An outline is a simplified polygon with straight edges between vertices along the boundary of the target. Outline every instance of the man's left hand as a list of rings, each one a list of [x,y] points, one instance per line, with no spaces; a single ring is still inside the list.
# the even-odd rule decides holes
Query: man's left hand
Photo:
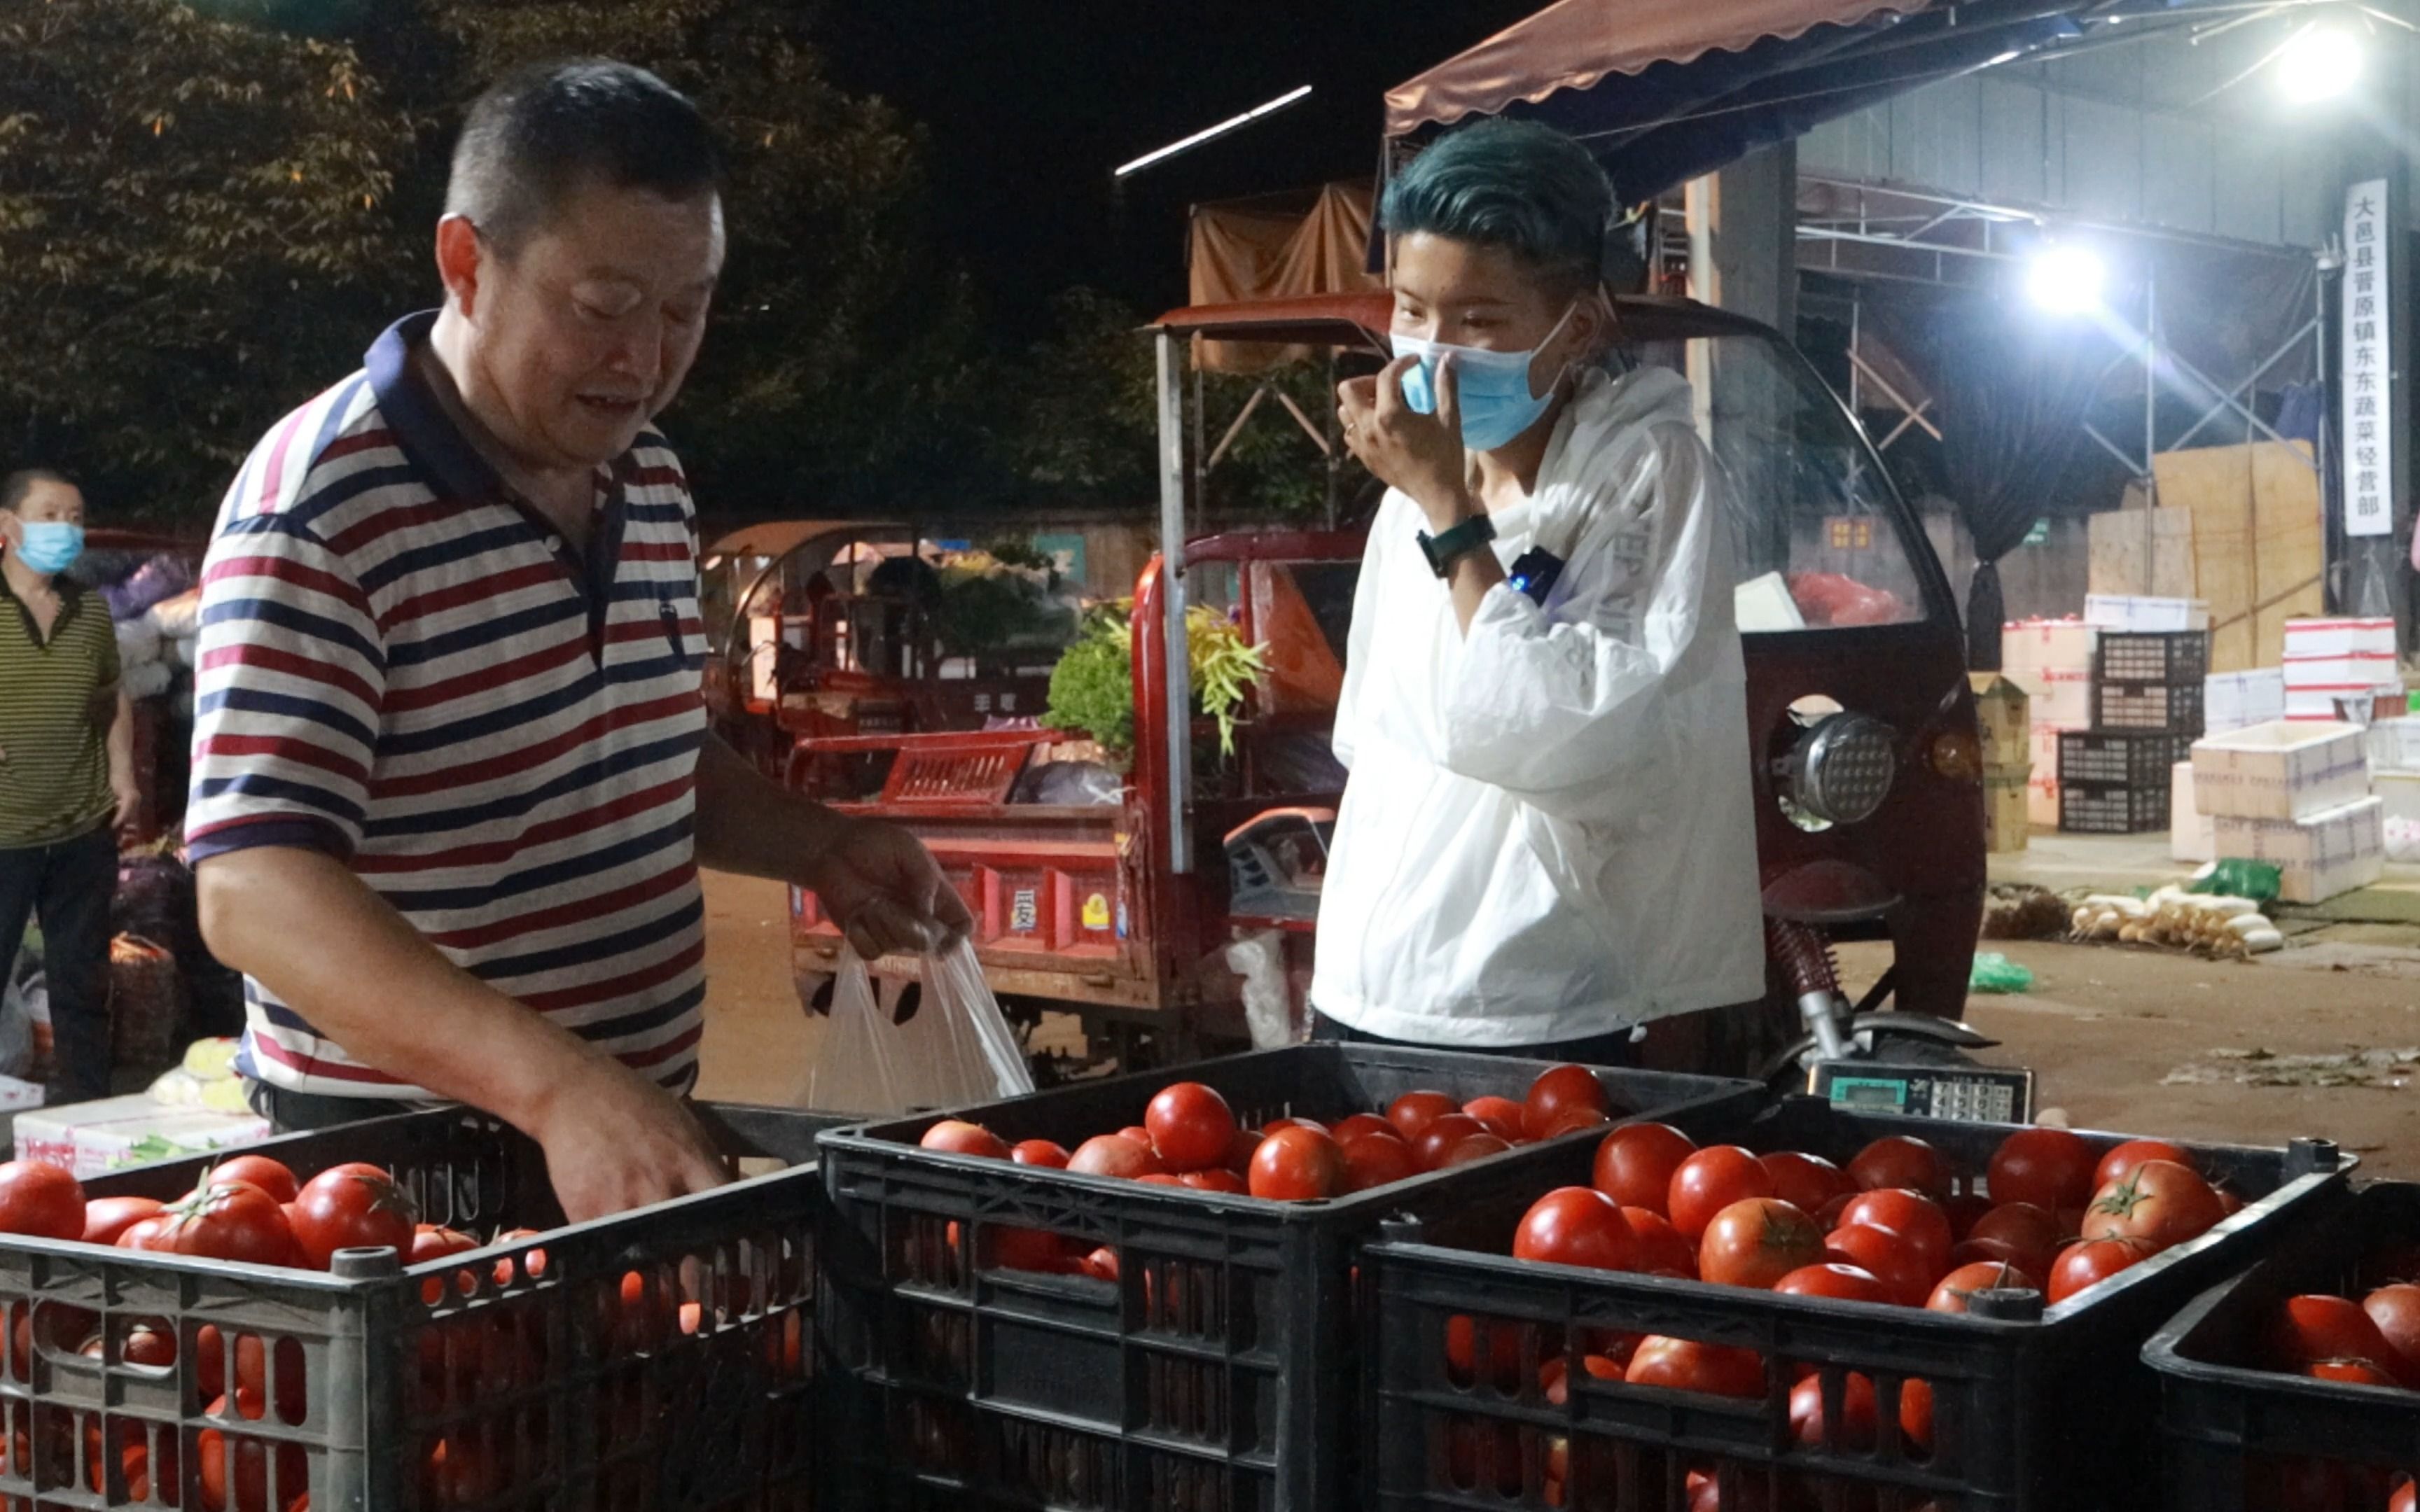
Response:
[[[1374,476],[1411,498],[1421,509],[1435,532],[1451,528],[1476,512],[1468,492],[1468,464],[1461,435],[1456,368],[1450,354],[1440,363],[1435,377],[1436,412],[1424,416],[1412,409],[1402,393],[1402,378],[1418,362],[1412,357],[1397,358],[1376,376],[1347,380],[1339,387],[1339,413],[1346,444]]]
[[[138,784],[129,777],[112,777],[111,785],[116,808],[114,823],[120,837],[130,837],[134,830],[141,815],[142,795]]]
[[[920,841],[900,826],[880,821],[851,819],[837,824],[826,847],[798,881],[819,898],[828,916],[839,923],[861,958],[870,961],[892,952],[921,952],[946,949],[964,937],[974,926],[971,913]]]

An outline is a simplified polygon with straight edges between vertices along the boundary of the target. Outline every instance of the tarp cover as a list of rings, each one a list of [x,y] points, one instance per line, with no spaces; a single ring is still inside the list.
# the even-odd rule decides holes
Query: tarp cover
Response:
[[[1794,39],[1820,25],[1854,25],[1885,13],[1907,14],[1926,8],[1927,0],[1561,0],[1387,93],[1387,133],[1400,136],[1427,125],[1450,123],[1471,114],[1496,114],[1515,101],[1538,103],[1558,90],[1592,87],[1610,74],[1634,75],[1659,62],[1690,63],[1710,51],[1741,51],[1766,38]]]
[[[1330,184],[1311,195],[1272,196],[1196,207],[1192,214],[1188,257],[1190,303],[1196,306],[1228,304],[1300,296],[1383,289],[1385,280],[1364,269],[1372,224],[1372,193],[1366,185]],[[1253,373],[1311,353],[1308,347],[1231,342],[1199,342],[1196,361],[1214,371]]]

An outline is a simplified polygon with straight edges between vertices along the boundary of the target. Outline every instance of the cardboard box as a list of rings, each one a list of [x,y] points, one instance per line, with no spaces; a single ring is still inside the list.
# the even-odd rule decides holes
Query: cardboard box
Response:
[[[2205,678],[2204,717],[2206,733],[2222,733],[2286,717],[2287,690],[2283,667],[2211,674]]]
[[[2339,808],[2368,795],[2368,775],[2362,730],[2345,724],[2278,721],[2204,738],[2192,747],[2197,808],[2203,814],[2251,819],[2294,820]]]
[[[2287,659],[2381,654],[2392,658],[2397,652],[2395,621],[2391,618],[2361,618],[2335,617],[2288,619],[2284,630],[2284,655]]]
[[[2087,624],[2105,629],[2140,632],[2208,631],[2211,618],[2206,601],[2198,599],[2108,594],[2087,594],[2084,618]]]
[[[1976,672],[1968,676],[1976,702],[1980,739],[1982,766],[1987,774],[2016,777],[2021,784],[2029,764],[2029,696],[2015,681],[2000,673]]]
[[[2002,669],[2012,675],[2020,671],[2047,669],[2067,670],[2089,674],[2098,643],[2098,628],[2074,619],[2050,620],[2037,619],[2006,623],[2003,628]]]
[[[2028,742],[2030,774],[2027,785],[2029,820],[2032,825],[2047,828],[2055,828],[2059,821],[2058,737],[2066,729],[2083,728],[2082,724],[2063,726],[2046,724],[2037,720],[2029,728]]]
[[[2219,856],[2267,861],[2281,868],[2281,900],[2297,903],[2318,903],[2378,881],[2384,870],[2382,805],[2377,797],[2368,797],[2291,821],[2259,820],[2223,815],[2216,820],[2216,846]]]
[[[2025,851],[2031,829],[2029,770],[2021,770],[2015,773],[1987,777],[1984,785],[1984,811],[1987,850],[1993,855]]]
[[[2177,764],[2172,770],[2170,808],[2171,857],[2177,861],[2200,863],[2216,859],[2214,818],[2197,810],[2194,790],[2193,764],[2189,761]]]
[[[2037,730],[2046,726],[2063,728],[2087,728],[2093,722],[2093,680],[2088,669],[2048,668],[2007,668],[2005,675],[2027,696],[2029,726]]]

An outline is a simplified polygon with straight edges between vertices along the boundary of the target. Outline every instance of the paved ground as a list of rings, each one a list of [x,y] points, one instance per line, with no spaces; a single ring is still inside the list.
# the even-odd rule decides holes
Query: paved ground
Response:
[[[2420,868],[2330,913],[2383,916],[2389,922],[2303,917],[2291,949],[2249,964],[2217,963],[2141,948],[2034,943],[1994,946],[2037,973],[2032,994],[1974,999],[1969,1020],[2006,1043],[1987,1056],[2038,1070],[2040,1105],[2064,1108],[2074,1124],[2257,1142],[2322,1134],[2360,1152],[2372,1174],[2420,1177],[2420,927],[2393,921],[2420,891]],[[702,1090],[710,1097],[784,1103],[795,1100],[813,1047],[814,1027],[799,1010],[787,973],[783,891],[776,886],[709,874],[706,883],[710,981]],[[2159,841],[2044,836],[2022,863],[1995,866],[1995,872],[2063,889],[2161,884],[2180,874]],[[2333,1057],[2364,1051],[2388,1052],[2374,1064],[2300,1064],[2224,1052]],[[1848,947],[1842,965],[1854,985],[1881,968],[1883,947]]]

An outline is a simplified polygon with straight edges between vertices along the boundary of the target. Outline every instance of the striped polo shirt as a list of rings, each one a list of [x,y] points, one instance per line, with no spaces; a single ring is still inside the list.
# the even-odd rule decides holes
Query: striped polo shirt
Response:
[[[39,629],[30,606],[20,600],[0,575],[0,849],[38,846],[82,836],[109,817],[114,809],[105,736],[116,716],[115,691],[120,676],[119,653],[111,618],[102,600],[64,577],[52,579],[62,605],[46,638]],[[13,951],[14,942],[0,943],[0,957]]]
[[[599,503],[585,561],[481,458],[411,366],[436,318],[431,311],[398,321],[369,350],[365,368],[275,424],[255,449],[225,499],[204,572],[188,844],[194,860],[251,845],[303,845],[339,856],[450,961],[675,1091],[693,1083],[702,1025],[704,928],[693,847],[695,764],[706,726],[693,504],[676,457],[652,429],[599,475]],[[412,1099],[430,1095],[356,1060],[255,980],[240,1069],[276,1087],[319,1094]]]

